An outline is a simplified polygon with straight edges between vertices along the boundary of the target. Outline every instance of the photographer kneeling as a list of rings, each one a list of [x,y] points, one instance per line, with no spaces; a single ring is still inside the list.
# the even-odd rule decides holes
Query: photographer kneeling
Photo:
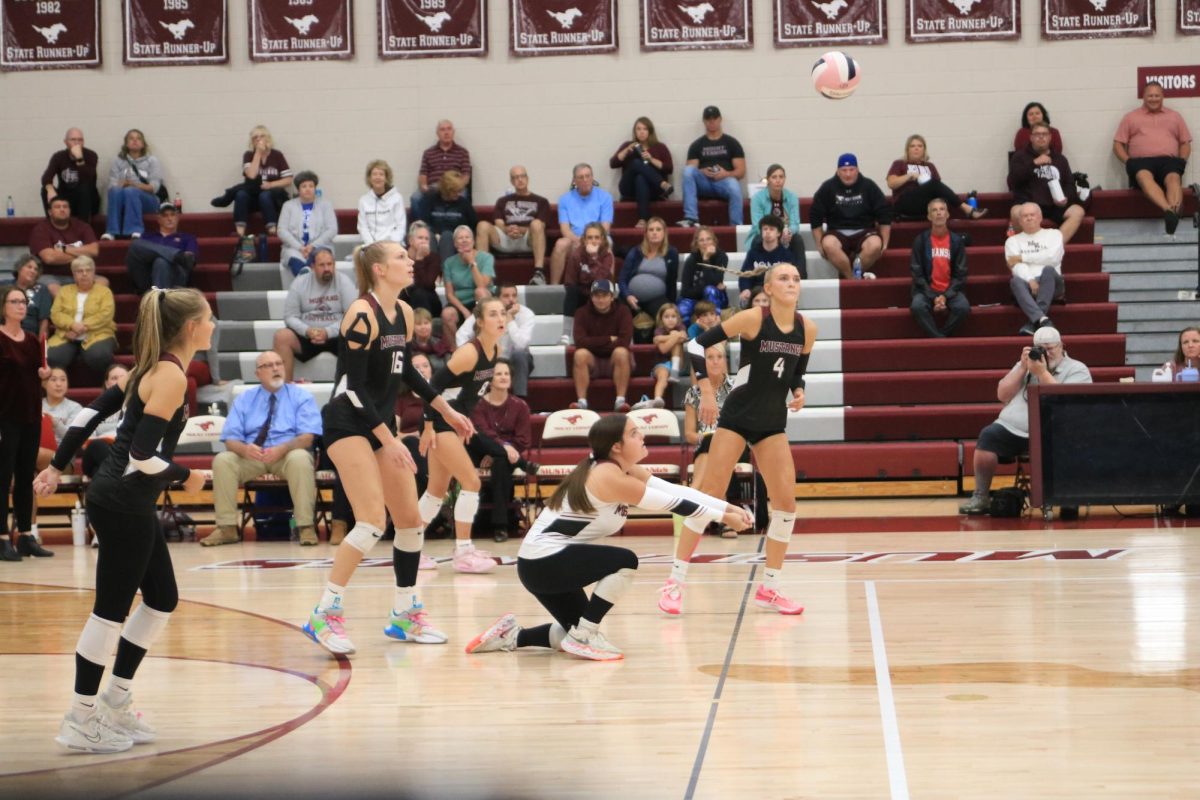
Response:
[[[959,508],[961,514],[976,515],[988,513],[990,505],[990,486],[1000,458],[1011,459],[1029,452],[1029,415],[1027,389],[1029,384],[1067,384],[1092,383],[1092,378],[1086,365],[1069,357],[1064,350],[1059,330],[1051,327],[1042,327],[1033,334],[1033,347],[1024,347],[1019,361],[998,383],[997,398],[1005,404],[996,422],[982,429],[975,449],[974,464],[975,490],[971,498]]]

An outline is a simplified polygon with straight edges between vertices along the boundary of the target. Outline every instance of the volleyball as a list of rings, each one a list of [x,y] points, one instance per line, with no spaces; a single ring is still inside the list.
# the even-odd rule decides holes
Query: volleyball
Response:
[[[829,99],[843,99],[850,96],[856,89],[861,76],[861,69],[858,63],[845,52],[833,51],[825,54],[815,63],[812,72],[813,85],[818,92]]]

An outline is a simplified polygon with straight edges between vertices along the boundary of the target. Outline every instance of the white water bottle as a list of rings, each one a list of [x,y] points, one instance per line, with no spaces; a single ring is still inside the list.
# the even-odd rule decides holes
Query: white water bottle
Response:
[[[88,525],[86,513],[77,499],[74,507],[70,512],[73,545],[79,547],[85,546]]]

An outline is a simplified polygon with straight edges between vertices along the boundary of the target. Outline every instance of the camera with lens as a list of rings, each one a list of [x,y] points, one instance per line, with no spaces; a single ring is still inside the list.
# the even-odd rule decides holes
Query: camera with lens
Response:
[[[1040,361],[1044,358],[1045,352],[1041,346],[1034,345],[1030,350],[1028,354],[1028,358],[1033,361]]]

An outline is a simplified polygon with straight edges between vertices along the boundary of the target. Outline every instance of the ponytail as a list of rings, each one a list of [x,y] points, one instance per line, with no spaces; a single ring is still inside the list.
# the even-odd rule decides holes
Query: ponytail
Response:
[[[163,352],[179,338],[187,322],[200,318],[207,308],[207,302],[201,292],[190,288],[172,289],[166,290],[153,288],[143,296],[139,306],[133,340],[135,363],[128,380],[126,394],[127,399],[140,379],[157,364]]]
[[[373,289],[375,282],[375,276],[372,268],[375,263],[384,263],[388,254],[388,246],[396,244],[387,240],[382,240],[369,245],[359,245],[355,247],[352,257],[355,269],[356,281],[360,295],[365,295]]]
[[[592,466],[599,461],[609,459],[612,447],[622,441],[628,418],[626,414],[612,414],[601,418],[594,423],[588,433],[588,443],[591,449],[591,454],[580,462],[556,489],[547,504],[549,508],[556,511],[562,508],[564,501],[568,503],[572,511],[583,513],[593,513],[595,509],[588,496],[587,483]]]

